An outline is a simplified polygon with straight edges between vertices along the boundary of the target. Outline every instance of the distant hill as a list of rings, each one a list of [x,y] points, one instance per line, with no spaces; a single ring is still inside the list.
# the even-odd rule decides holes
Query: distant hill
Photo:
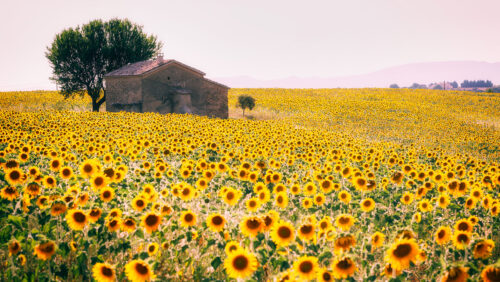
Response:
[[[450,81],[456,81],[460,84],[463,80],[490,80],[495,84],[500,83],[500,62],[494,63],[472,61],[452,61],[448,62],[433,62],[409,64],[387,68],[375,72],[359,75],[324,78],[314,77],[290,77],[281,79],[267,80],[260,80],[248,76],[220,77],[213,79],[232,87],[252,88],[259,87],[305,88],[330,88],[341,87],[345,88],[366,87],[389,87],[390,84],[396,83],[401,87],[409,86],[415,82],[422,84],[428,84],[433,82]]]

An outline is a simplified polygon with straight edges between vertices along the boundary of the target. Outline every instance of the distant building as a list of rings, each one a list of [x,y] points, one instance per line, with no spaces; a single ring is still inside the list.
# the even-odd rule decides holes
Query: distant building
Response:
[[[157,59],[138,62],[124,66],[105,75],[106,103],[106,111],[111,112],[125,111],[134,112],[181,113],[187,113],[206,116],[224,118],[228,118],[228,93],[229,87],[203,77],[205,73],[175,60],[164,60],[161,55]]]

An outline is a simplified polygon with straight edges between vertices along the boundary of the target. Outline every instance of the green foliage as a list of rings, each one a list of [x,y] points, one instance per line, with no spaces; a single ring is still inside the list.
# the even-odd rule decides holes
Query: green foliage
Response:
[[[246,109],[252,110],[255,106],[255,98],[251,97],[253,96],[245,95],[240,95],[238,98],[238,102],[237,106],[243,109],[243,117],[244,115],[245,108]]]
[[[47,49],[46,56],[50,63],[53,70],[53,79],[61,88],[61,94],[68,97],[78,94],[83,96],[86,92],[91,98],[94,111],[98,111],[100,106],[105,102],[105,96],[103,84],[104,75],[129,63],[150,59],[161,49],[162,44],[155,36],[144,34],[142,27],[132,23],[128,20],[113,19],[109,21],[94,20],[80,27],[66,29],[57,35],[51,45]]]

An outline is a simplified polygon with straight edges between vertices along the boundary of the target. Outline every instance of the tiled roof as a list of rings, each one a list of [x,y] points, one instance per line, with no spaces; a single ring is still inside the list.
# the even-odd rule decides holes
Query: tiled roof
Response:
[[[155,60],[150,60],[142,61],[126,65],[118,69],[106,74],[107,77],[112,76],[130,76],[141,75],[167,64],[175,63],[179,64],[184,67],[189,69],[202,75],[206,75],[201,71],[181,63],[172,59],[157,59]]]

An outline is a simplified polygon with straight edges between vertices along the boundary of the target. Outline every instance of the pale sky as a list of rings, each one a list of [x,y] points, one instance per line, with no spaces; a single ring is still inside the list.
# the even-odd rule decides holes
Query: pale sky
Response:
[[[51,75],[51,68],[44,54],[46,47],[50,45],[56,34],[66,28],[84,24],[94,19],[127,18],[133,22],[142,25],[147,33],[157,35],[164,44],[165,57],[175,59],[204,71],[210,77],[249,76],[260,79],[273,79],[293,76],[302,77],[325,77],[366,73],[397,65],[419,62],[471,60],[475,61],[500,62],[500,0],[358,0],[294,1],[254,0],[250,1],[228,0],[131,1],[125,0],[2,0],[0,7],[0,90],[53,89],[55,85],[48,79]]]

